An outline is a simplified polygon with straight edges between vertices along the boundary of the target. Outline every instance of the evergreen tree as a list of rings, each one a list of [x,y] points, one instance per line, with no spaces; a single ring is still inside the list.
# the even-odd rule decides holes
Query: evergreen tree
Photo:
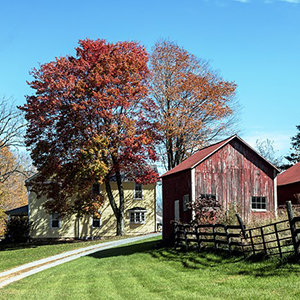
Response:
[[[296,127],[298,131],[298,133],[294,136],[291,139],[291,146],[292,144],[291,151],[292,151],[289,156],[285,156],[285,158],[288,162],[289,163],[281,167],[284,169],[287,169],[292,166],[299,162],[300,162],[300,125],[297,125]]]

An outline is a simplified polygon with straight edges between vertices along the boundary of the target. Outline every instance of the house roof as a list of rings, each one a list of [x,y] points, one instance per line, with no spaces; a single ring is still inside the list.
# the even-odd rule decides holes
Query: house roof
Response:
[[[198,165],[227,144],[232,140],[236,138],[257,154],[259,156],[270,165],[278,172],[280,172],[278,168],[265,159],[243,140],[237,135],[234,135],[224,140],[210,146],[204,148],[198,151],[189,157],[180,164],[175,167],[164,174],[160,177],[163,177],[180,172],[186,170],[195,168]]]
[[[17,216],[23,216],[28,215],[28,205],[24,205],[26,206],[23,206],[10,210],[4,212],[8,215]]]
[[[297,182],[300,182],[300,162],[278,175],[277,180],[277,184],[278,186],[285,185]]]

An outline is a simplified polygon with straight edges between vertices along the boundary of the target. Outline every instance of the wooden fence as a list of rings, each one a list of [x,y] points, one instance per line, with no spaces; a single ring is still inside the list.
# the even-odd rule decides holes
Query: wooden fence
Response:
[[[244,226],[242,219],[237,215],[239,225],[211,224],[207,225],[187,224],[182,224],[174,223],[175,232],[175,248],[180,247],[188,250],[192,248],[196,249],[200,251],[205,247],[212,247],[216,249],[220,247],[226,249],[230,252],[235,249],[243,252],[245,256],[261,254],[268,256],[273,255],[278,255],[281,257],[286,254],[293,254],[300,259],[300,239],[298,235],[300,234],[300,217],[294,217],[291,203],[289,200],[286,204],[288,219],[262,226],[248,229]]]
[[[192,248],[196,248],[199,252],[203,248],[208,246],[216,249],[220,247],[225,248],[231,252],[234,246],[240,246],[241,233],[241,229],[240,225],[208,224],[210,225],[199,225],[181,224],[175,223],[175,248],[179,247],[184,248],[188,250]]]

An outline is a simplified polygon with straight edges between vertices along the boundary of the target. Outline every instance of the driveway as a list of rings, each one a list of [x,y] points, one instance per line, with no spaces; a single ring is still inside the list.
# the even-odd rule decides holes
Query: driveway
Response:
[[[5,286],[16,281],[50,268],[64,263],[78,258],[84,256],[97,252],[127,244],[146,239],[153,237],[160,236],[162,233],[155,233],[114,241],[106,242],[100,244],[69,251],[42,259],[26,264],[22,265],[6,271],[0,273],[0,288]]]

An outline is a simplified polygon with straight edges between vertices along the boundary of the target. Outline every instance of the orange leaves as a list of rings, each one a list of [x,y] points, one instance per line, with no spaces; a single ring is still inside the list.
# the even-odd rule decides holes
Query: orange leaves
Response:
[[[222,126],[219,120],[223,120],[229,117],[233,112],[231,108],[231,100],[234,96],[236,87],[235,83],[225,81],[212,71],[211,71],[207,62],[197,58],[176,44],[167,40],[161,40],[154,46],[150,61],[151,81],[151,93],[159,109],[157,116],[159,122],[165,139],[164,144],[168,158],[168,169],[174,167],[190,154],[211,135],[213,136],[221,130]]]

